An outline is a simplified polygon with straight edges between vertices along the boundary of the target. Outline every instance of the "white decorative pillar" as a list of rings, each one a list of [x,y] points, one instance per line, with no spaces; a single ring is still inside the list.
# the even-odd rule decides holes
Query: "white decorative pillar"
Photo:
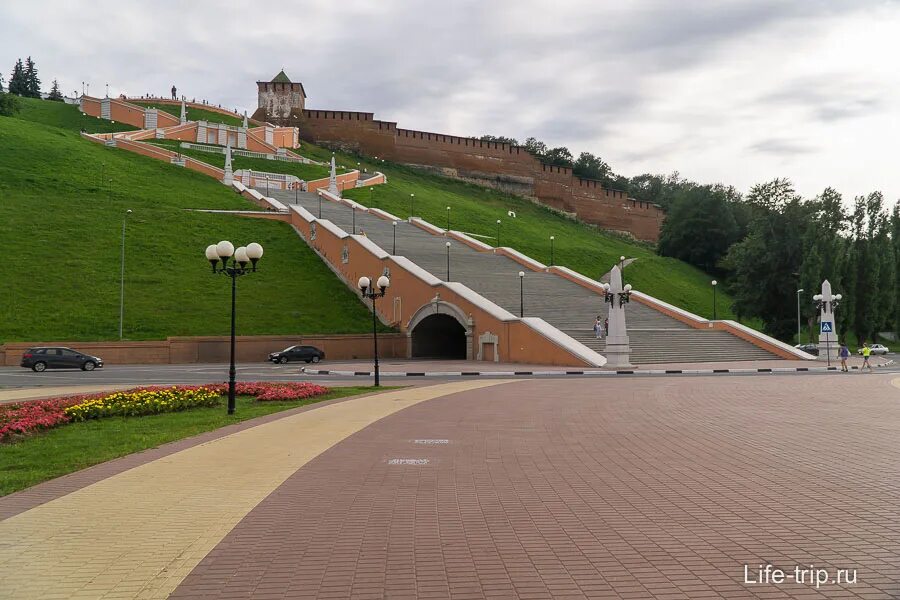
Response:
[[[248,128],[248,120],[247,113],[248,112],[244,111],[242,127],[245,129]]]
[[[328,191],[331,193],[340,197],[340,192],[338,188],[336,174],[336,167],[334,154],[331,159],[331,167],[329,181]]]
[[[206,121],[199,121],[197,128],[197,135],[196,142],[204,144],[208,143],[207,136],[207,126]]]
[[[184,125],[187,121],[186,112],[186,105],[184,101],[182,101],[181,104],[180,123]]]
[[[231,146],[230,144],[226,146],[225,153],[225,161],[223,183],[230,186],[233,181],[232,158]]]
[[[615,265],[610,272],[610,282],[604,285],[607,295],[606,301],[610,303],[609,316],[609,321],[606,344],[606,354],[607,362],[604,368],[617,369],[634,367],[630,362],[630,347],[627,332],[624,306],[627,301],[631,288],[630,284],[623,288],[620,266]]]
[[[821,294],[815,295],[814,299],[817,303],[820,310],[820,329],[818,347],[819,352],[816,360],[825,361],[837,358],[839,347],[834,311],[841,299],[841,294],[832,294],[831,286],[829,280],[823,280]]]

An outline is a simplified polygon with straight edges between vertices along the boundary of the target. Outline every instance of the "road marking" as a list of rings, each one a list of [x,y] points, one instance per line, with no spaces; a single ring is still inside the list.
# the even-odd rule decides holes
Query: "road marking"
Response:
[[[26,598],[59,594],[71,597],[120,597],[165,598],[246,514],[302,466],[332,446],[381,419],[416,404],[442,396],[511,382],[497,380],[456,382],[387,392],[324,406],[241,431],[159,459],[111,477],[0,522],[0,596]]]

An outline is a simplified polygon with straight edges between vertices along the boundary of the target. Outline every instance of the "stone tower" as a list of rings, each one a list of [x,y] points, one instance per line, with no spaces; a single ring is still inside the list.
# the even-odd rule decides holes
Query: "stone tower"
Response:
[[[287,124],[293,111],[302,112],[305,106],[306,95],[302,83],[293,83],[282,70],[269,82],[258,81],[258,108],[252,118],[278,124]]]

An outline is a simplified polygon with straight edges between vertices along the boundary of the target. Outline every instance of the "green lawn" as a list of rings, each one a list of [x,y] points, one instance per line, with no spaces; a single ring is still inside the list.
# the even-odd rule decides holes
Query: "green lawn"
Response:
[[[187,106],[186,114],[188,121],[205,121],[215,123],[222,123],[227,125],[242,126],[244,118],[235,116],[227,115],[204,109]],[[155,108],[180,118],[181,112],[181,105],[162,104],[151,101],[144,101],[128,100],[129,103],[141,106]]]
[[[293,175],[301,179],[308,181],[329,177],[330,168],[318,165],[246,157],[233,155],[232,164],[234,170],[245,169],[250,169],[254,171],[278,173]],[[181,148],[179,140],[155,140],[145,140],[150,143],[161,146],[220,168],[224,168],[225,158],[224,154],[219,154],[192,149]],[[347,172],[342,170],[338,173]]]
[[[181,412],[135,417],[113,417],[66,424],[13,443],[0,445],[0,497],[56,477],[123,456],[260,416],[326,400],[372,392],[375,388],[358,386],[334,388],[326,395],[304,400],[280,402],[259,402],[251,397],[238,397],[235,415],[228,415],[223,402],[220,406],[197,408]]]
[[[230,331],[229,279],[212,275],[203,253],[207,245],[227,238],[239,245],[257,241],[266,248],[259,272],[238,280],[238,333],[242,335],[330,333],[363,333],[372,330],[369,311],[285,223],[184,210],[188,208],[225,209],[256,209],[253,205],[210,177],[163,162],[87,141],[71,130],[0,116],[0,238],[12,251],[4,264],[4,289],[0,297],[0,341],[104,340],[118,338],[121,231],[126,208],[134,211],[127,221],[125,339],[158,339],[178,335],[224,335]],[[58,103],[46,102],[54,107],[71,108]]]
[[[60,102],[54,102],[31,98],[19,98],[21,106],[20,112],[15,115],[16,118],[77,132],[83,129],[89,133],[103,133],[135,130],[136,128],[123,123],[116,123],[103,119],[86,115],[80,112],[77,105],[70,105]]]
[[[410,194],[415,193],[415,214],[442,228],[447,224],[447,206],[451,206],[451,228],[473,234],[487,243],[495,245],[497,232],[496,219],[501,219],[501,243],[547,264],[550,260],[550,235],[554,236],[554,264],[565,266],[595,279],[607,272],[623,256],[638,259],[624,271],[625,280],[639,290],[704,317],[711,318],[713,298],[709,275],[681,261],[656,255],[650,245],[600,231],[522,198],[472,184],[430,174],[405,166],[337,153],[339,163],[355,166],[358,161],[370,172],[377,170],[388,175],[388,184],[347,190],[343,194],[365,205],[384,209],[402,218],[410,216]],[[317,160],[330,159],[331,151],[302,142],[299,153]],[[717,318],[735,318],[730,308],[731,300],[725,293],[717,293]],[[516,219],[506,215],[509,210],[516,212]]]

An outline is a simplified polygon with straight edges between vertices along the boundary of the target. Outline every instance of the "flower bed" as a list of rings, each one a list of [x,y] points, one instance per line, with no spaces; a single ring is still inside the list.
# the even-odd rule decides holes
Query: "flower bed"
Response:
[[[143,387],[111,393],[91,394],[5,404],[0,404],[0,443],[38,431],[55,427],[70,422],[114,416],[138,416],[181,411],[197,407],[216,406],[228,392],[228,384],[211,384],[202,386]],[[290,382],[239,382],[236,387],[237,395],[252,396],[258,401],[293,401],[307,399],[328,393],[330,389],[313,383]]]
[[[219,403],[221,396],[220,391],[214,386],[173,386],[171,387],[149,387],[117,392],[94,398],[66,408],[65,413],[74,421],[80,421],[111,416],[138,416],[179,411],[200,406],[213,406]]]
[[[254,396],[257,401],[287,401],[307,399],[327,393],[329,389],[323,386],[306,382],[237,382],[236,387],[236,395]],[[223,384],[219,390],[222,395],[228,395],[228,384]]]

